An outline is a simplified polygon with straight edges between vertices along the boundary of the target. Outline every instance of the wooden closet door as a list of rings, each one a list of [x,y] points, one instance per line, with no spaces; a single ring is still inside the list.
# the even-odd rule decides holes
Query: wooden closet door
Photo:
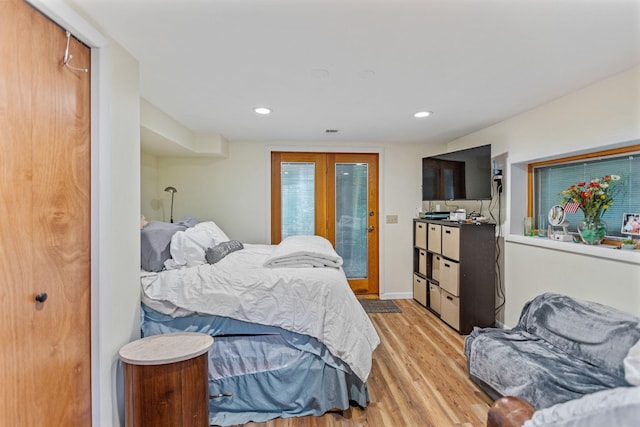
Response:
[[[0,127],[1,131],[0,172],[0,303],[3,321],[0,327],[0,417],[2,426],[91,426],[90,278],[90,73],[73,71],[62,64],[66,41],[65,31],[20,0],[0,0]],[[70,51],[73,55],[72,66],[89,67],[90,50],[72,38]],[[36,302],[37,294],[47,294],[46,302]]]

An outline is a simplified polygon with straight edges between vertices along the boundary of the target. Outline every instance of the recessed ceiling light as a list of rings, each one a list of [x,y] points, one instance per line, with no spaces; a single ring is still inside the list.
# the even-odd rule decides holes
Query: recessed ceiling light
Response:
[[[430,111],[418,111],[420,112],[416,112],[414,115],[415,118],[425,118],[431,116],[433,113]]]
[[[271,113],[271,109],[264,107],[258,107],[254,109],[255,113],[262,115],[267,115]]]

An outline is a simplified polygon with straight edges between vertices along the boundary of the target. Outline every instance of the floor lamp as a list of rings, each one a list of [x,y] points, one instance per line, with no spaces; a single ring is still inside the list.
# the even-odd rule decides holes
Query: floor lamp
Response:
[[[170,218],[170,222],[173,223],[173,208],[174,196],[177,191],[178,190],[174,187],[170,186],[164,189],[164,191],[171,193],[171,203]]]

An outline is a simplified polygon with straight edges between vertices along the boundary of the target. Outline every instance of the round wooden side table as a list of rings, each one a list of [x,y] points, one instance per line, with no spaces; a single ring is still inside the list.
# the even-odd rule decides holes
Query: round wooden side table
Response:
[[[209,399],[208,380],[208,352],[213,344],[213,338],[207,334],[185,332],[149,336],[129,343],[122,347],[119,354],[124,364],[125,398],[125,427],[174,427],[178,426],[189,427],[209,427],[208,406]]]

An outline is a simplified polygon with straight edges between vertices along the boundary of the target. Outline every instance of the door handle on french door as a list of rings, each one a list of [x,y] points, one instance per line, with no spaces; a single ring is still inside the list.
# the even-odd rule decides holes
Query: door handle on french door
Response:
[[[373,226],[369,226],[367,229],[368,232],[373,232],[375,229],[375,227]]]

